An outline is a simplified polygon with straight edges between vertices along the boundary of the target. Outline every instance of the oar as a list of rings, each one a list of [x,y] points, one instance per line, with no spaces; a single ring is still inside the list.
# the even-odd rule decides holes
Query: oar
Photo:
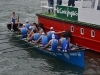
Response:
[[[0,50],[1,51],[7,50],[10,49],[17,47],[20,47],[24,45],[29,44],[27,43],[23,44],[19,45],[21,46],[17,45],[19,46],[15,46],[7,48]]]
[[[0,54],[5,53],[17,51],[24,50],[23,47],[22,49],[18,49],[9,51],[1,51]],[[26,49],[35,48],[33,47],[27,47],[29,48],[24,48]]]
[[[19,21],[19,14],[18,16],[18,23]]]

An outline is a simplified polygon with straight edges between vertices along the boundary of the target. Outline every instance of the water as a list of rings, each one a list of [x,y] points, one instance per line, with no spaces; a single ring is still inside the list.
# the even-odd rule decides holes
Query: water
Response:
[[[39,52],[35,50],[30,48],[31,49],[26,49],[27,45],[23,45],[22,47],[17,47],[19,45],[24,43],[19,41],[13,42],[13,40],[17,40],[9,34],[10,35],[7,35],[8,31],[3,31],[5,32],[0,32],[0,34],[7,34],[5,35],[0,35],[0,39],[6,38],[8,38],[9,39],[1,40],[0,41],[0,43],[8,41],[8,43],[2,43],[0,46],[0,50],[10,47],[15,46],[15,48],[9,49],[4,51],[6,51],[5,53],[0,53],[0,75],[100,75],[100,71],[99,73],[100,67],[100,55],[97,53],[92,52],[88,51],[85,51],[85,62],[86,66],[85,69],[75,66],[65,62],[46,55],[44,55]],[[6,30],[7,29],[6,26],[7,23],[10,22],[10,17],[12,12],[15,11],[17,16],[18,15],[19,15],[20,21],[21,23],[25,23],[25,20],[28,19],[30,23],[36,22],[37,24],[37,16],[34,14],[41,12],[40,3],[41,0],[0,0],[0,31]],[[10,52],[6,52],[8,51],[10,51]],[[16,50],[18,51],[15,51]]]

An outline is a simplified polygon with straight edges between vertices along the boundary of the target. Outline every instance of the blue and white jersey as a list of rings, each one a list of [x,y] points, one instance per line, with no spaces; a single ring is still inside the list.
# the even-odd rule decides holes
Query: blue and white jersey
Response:
[[[61,50],[63,50],[63,45],[66,40],[67,39],[63,37],[62,39],[61,37]]]
[[[24,28],[21,28],[21,34],[23,35],[27,35],[27,30],[24,26]]]
[[[45,35],[43,35],[42,38],[42,46],[44,46],[44,45],[48,44],[48,37]]]
[[[15,23],[16,21],[16,20],[12,18],[11,21],[11,22]],[[14,18],[16,18],[15,15]]]
[[[33,29],[31,30],[35,30],[35,27],[33,26],[29,26]]]
[[[25,26],[29,31],[30,24],[25,24]]]
[[[56,51],[57,49],[58,44],[58,40],[56,39],[52,39],[51,46],[51,50]]]
[[[70,50],[69,46],[69,42],[68,41],[64,41],[63,46],[63,47],[64,52],[66,50]]]
[[[59,37],[56,33],[55,35],[55,39],[59,40]]]
[[[34,41],[37,41],[39,39],[40,35],[40,33],[34,33]]]
[[[48,32],[47,36],[49,41],[50,40],[52,39],[52,34],[53,34],[50,30],[50,32]]]

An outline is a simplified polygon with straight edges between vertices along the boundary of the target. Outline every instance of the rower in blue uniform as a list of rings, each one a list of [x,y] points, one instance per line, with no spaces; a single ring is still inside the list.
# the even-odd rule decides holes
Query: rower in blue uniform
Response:
[[[41,39],[42,45],[43,46],[44,46],[48,43],[48,39],[45,33],[43,32],[39,39],[35,42],[35,44],[39,42]]]
[[[34,41],[37,41],[39,39],[40,35],[41,34],[37,32],[35,33],[34,34],[34,39],[33,37]]]
[[[42,36],[42,46],[45,46],[48,42],[48,38],[43,31]]]
[[[63,45],[66,40],[65,35],[65,33],[63,32],[61,37],[59,41],[59,46],[62,48],[59,50],[63,50]]]
[[[28,20],[26,20],[26,22],[25,27],[29,30],[30,25]]]
[[[45,31],[39,26],[38,26],[38,30],[41,36],[41,34]]]
[[[31,26],[32,30],[36,30],[36,32],[38,32],[37,25],[38,24],[35,23],[31,24],[30,28]]]
[[[47,32],[48,40],[51,40],[52,39],[52,35],[54,30],[53,27],[50,27],[50,31]]]
[[[63,51],[64,52],[70,51],[69,43],[70,41],[70,37],[66,37],[66,41],[64,41],[62,45]]]
[[[14,28],[14,24],[18,24],[18,29],[20,25],[20,23],[18,22],[18,18],[16,18],[15,13],[14,11],[11,16],[11,30],[12,32]]]
[[[23,27],[19,30],[21,30],[22,38],[26,38],[27,37],[27,33],[28,31],[26,27],[25,28],[25,24],[23,24]]]
[[[55,35],[55,39],[59,40],[59,36],[56,34],[59,34],[59,32],[52,31],[52,35]],[[60,33],[61,33],[61,32],[60,31]]]
[[[55,35],[53,33],[52,38],[47,45],[44,46],[44,48],[46,48],[51,45],[51,46],[50,50],[55,51],[57,51],[58,41],[59,40],[55,39]]]

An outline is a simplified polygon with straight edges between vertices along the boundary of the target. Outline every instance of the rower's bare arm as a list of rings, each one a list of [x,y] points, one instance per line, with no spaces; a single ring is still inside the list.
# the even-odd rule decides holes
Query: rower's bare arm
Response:
[[[37,27],[36,26],[35,29],[37,33],[38,31]]]
[[[44,48],[46,48],[51,44],[51,40],[50,40],[47,45],[44,46]]]
[[[40,36],[42,34],[42,30],[40,30]]]
[[[59,46],[61,46],[61,38],[58,43]]]
[[[34,36],[34,35],[33,33],[32,36],[30,38],[31,40]]]
[[[10,17],[16,20],[18,19],[13,17],[15,16],[12,16]]]
[[[40,36],[40,37],[35,43],[39,42],[41,40],[42,36]]]
[[[59,34],[64,32],[66,31],[62,31],[58,32],[55,32],[55,34]]]

